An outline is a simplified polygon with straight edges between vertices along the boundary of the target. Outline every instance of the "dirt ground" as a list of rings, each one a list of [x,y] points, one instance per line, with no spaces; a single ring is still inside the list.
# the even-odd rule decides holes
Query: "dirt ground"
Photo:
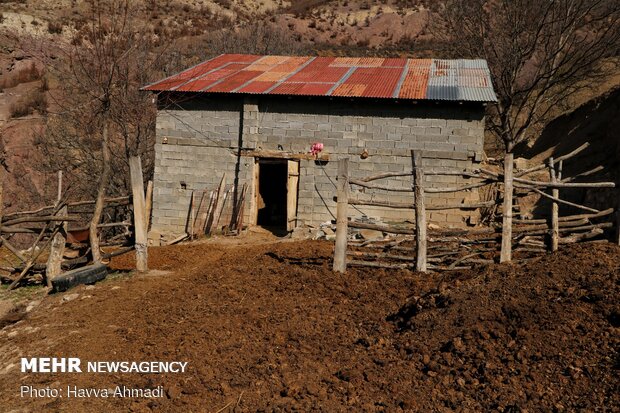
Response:
[[[4,412],[49,411],[74,412],[290,412],[294,411],[365,412],[499,411],[504,412],[618,411],[620,407],[619,381],[620,357],[620,248],[609,244],[581,244],[533,262],[517,265],[498,265],[440,275],[424,275],[406,271],[352,269],[344,276],[330,272],[332,244],[324,241],[291,241],[256,245],[200,243],[150,249],[150,267],[157,270],[142,276],[126,273],[90,287],[82,286],[61,295],[51,295],[0,330],[0,410]],[[19,356],[79,357],[84,361],[161,360],[190,362],[186,374],[20,374]],[[165,396],[157,399],[19,398],[19,385],[60,387],[71,386],[110,388],[120,384],[135,387],[164,386]],[[119,271],[132,269],[131,255],[115,259],[110,266]]]

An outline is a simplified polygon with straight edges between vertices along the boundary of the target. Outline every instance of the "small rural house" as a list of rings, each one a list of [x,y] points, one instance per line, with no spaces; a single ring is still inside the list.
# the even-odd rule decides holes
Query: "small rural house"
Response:
[[[485,105],[496,100],[486,62],[482,60],[451,60],[384,58],[295,57],[224,54],[143,88],[156,93],[158,106],[151,239],[170,238],[186,232],[192,191],[216,188],[224,173],[234,196],[239,196],[241,186],[247,183],[247,198],[243,209],[244,223],[291,230],[298,226],[315,226],[335,218],[337,161],[345,156],[350,159],[350,176],[359,178],[384,172],[411,171],[411,149],[422,151],[424,166],[472,169],[482,160]],[[413,220],[413,211],[373,207],[357,207],[354,214],[387,222]],[[442,226],[461,226],[476,220],[475,212],[455,210],[430,212],[429,221]],[[431,204],[480,199],[475,189],[468,194],[434,194],[428,200]],[[454,185],[465,178],[455,176],[427,176],[427,186]],[[387,185],[396,188],[412,188],[411,175],[390,179]],[[390,199],[399,202],[411,202],[412,194],[404,192]],[[380,189],[357,192],[357,197],[375,197]]]

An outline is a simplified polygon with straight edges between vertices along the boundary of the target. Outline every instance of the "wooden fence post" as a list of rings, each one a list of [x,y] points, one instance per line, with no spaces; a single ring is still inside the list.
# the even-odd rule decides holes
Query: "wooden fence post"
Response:
[[[554,252],[558,250],[559,240],[559,205],[556,201],[552,201],[551,216],[551,251]],[[550,179],[552,183],[557,183],[560,178],[556,174],[555,166],[553,157],[549,157],[549,165]],[[557,199],[559,196],[559,188],[552,188],[552,196]]]
[[[422,168],[421,157],[420,153],[412,150],[411,152],[413,172],[414,182],[414,197],[416,217],[415,223],[416,225],[416,240],[417,246],[416,267],[416,271],[427,272],[427,236],[426,231],[427,227],[426,218],[424,183],[424,172]]]
[[[53,279],[62,273],[62,263],[66,242],[66,235],[68,224],[65,222],[60,221],[56,224],[58,231],[51,241],[49,254],[46,266],[45,277],[46,275],[46,283],[49,288],[51,288]],[[60,204],[62,197],[62,171],[58,171],[58,181],[57,204]],[[68,216],[68,210],[66,204],[58,211],[56,215],[61,216]]]
[[[346,273],[346,256],[348,233],[348,201],[349,187],[348,166],[349,158],[339,159],[338,168],[337,197],[337,210],[336,231],[335,250],[334,254],[333,271],[342,273]]]
[[[506,152],[504,160],[504,198],[503,205],[502,236],[502,240],[500,258],[500,263],[511,262],[512,242],[513,190],[513,172],[514,156],[512,152]]]
[[[130,157],[129,162],[133,204],[134,227],[136,258],[136,269],[140,272],[148,271],[147,229],[146,226],[147,222],[146,215],[145,197],[143,177],[140,157]]]

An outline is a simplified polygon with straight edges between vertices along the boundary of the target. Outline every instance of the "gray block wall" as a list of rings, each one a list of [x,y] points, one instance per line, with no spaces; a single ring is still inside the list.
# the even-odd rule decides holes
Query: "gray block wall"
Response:
[[[214,189],[225,171],[228,184],[242,185],[247,182],[250,189],[248,199],[252,199],[254,158],[239,156],[239,148],[261,150],[280,150],[297,153],[308,153],[313,142],[322,142],[331,160],[323,163],[301,159],[298,196],[297,225],[316,225],[335,218],[337,160],[347,156],[350,160],[350,176],[359,178],[384,172],[411,172],[410,149],[422,151],[423,165],[439,169],[473,169],[482,157],[484,133],[484,107],[480,104],[386,102],[320,98],[250,97],[223,95],[189,97],[182,94],[174,104],[160,98],[157,120],[157,131],[152,231],[171,236],[185,232],[192,190]],[[388,221],[413,221],[414,211],[357,206],[351,209],[351,216],[365,215]],[[442,226],[464,226],[467,219],[475,219],[475,211],[429,211],[429,221]],[[478,199],[478,192],[474,190],[467,193],[428,195],[428,203],[437,205]],[[466,183],[463,178],[456,176],[428,176],[425,183],[431,187],[443,187]],[[377,181],[382,185],[398,188],[412,188],[411,176]],[[358,198],[387,199],[385,191],[363,190],[351,193]],[[412,202],[412,194],[389,192],[389,200],[395,202]],[[251,222],[252,202],[246,202],[245,222]],[[360,153],[368,151],[369,157],[361,160]]]

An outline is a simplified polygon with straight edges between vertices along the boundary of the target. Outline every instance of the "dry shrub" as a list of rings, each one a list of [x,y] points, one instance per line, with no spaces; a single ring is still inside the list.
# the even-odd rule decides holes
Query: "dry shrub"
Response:
[[[229,9],[232,7],[232,2],[229,0],[215,0],[215,3],[224,8]]]
[[[48,32],[51,34],[61,34],[63,30],[63,24],[60,22],[53,21],[55,22],[50,21],[48,24]]]
[[[22,99],[14,103],[10,107],[10,114],[12,118],[18,118],[31,115],[35,112],[37,112],[42,115],[47,114],[47,100],[45,92],[40,88],[38,88],[29,93]]]
[[[303,17],[307,15],[311,10],[320,6],[330,3],[330,0],[295,0],[291,2],[291,5],[287,11],[299,17]]]

